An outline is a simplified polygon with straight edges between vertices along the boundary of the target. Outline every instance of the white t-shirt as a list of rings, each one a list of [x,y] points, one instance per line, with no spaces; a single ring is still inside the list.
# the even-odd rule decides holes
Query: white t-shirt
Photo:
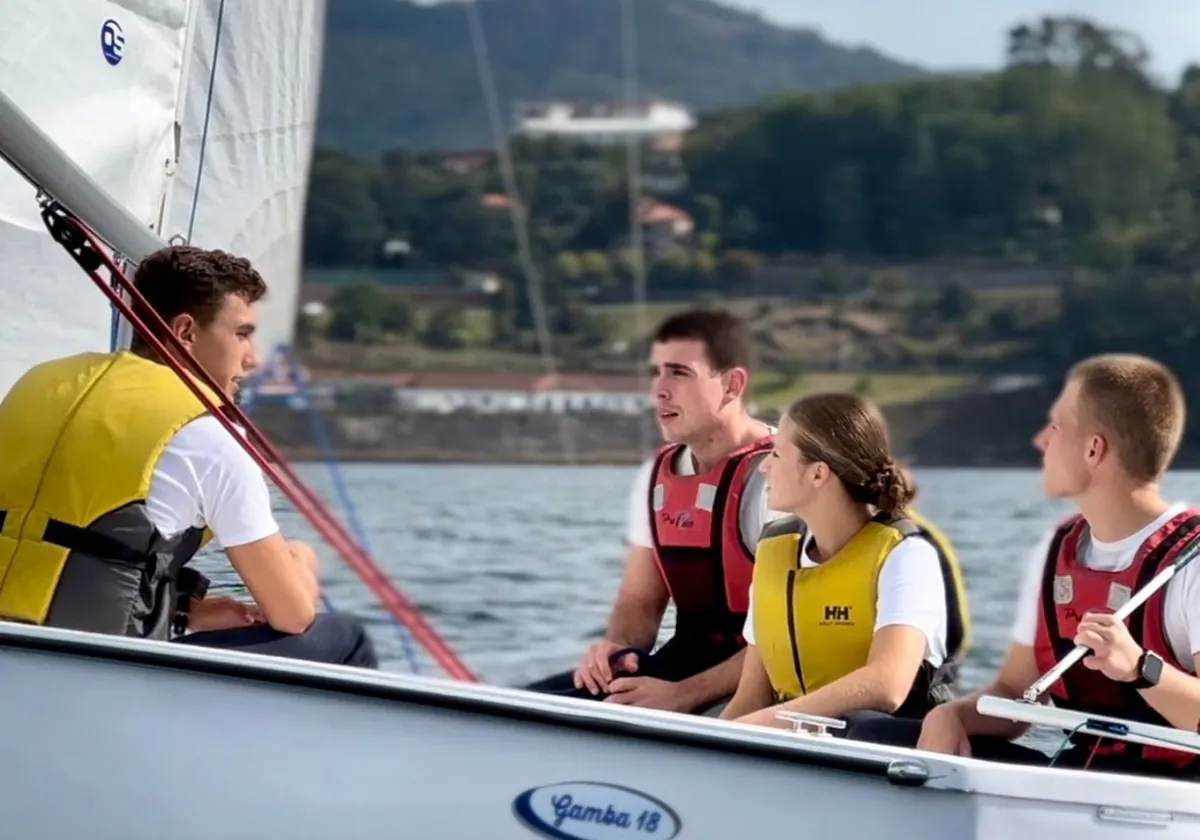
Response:
[[[225,548],[257,541],[278,532],[279,527],[272,513],[270,495],[262,470],[214,416],[205,415],[186,424],[168,443],[154,468],[146,503],[148,517],[164,537],[171,538],[192,527],[210,527],[216,543]]]
[[[749,475],[740,501],[739,516],[740,529],[744,544],[752,550],[757,543],[763,527],[767,523],[788,514],[768,509],[767,503],[767,487],[765,477],[758,468],[767,452],[754,456],[755,467]],[[627,527],[626,541],[631,545],[654,549],[649,504],[655,459],[650,459],[641,466],[633,482],[628,500]],[[672,468],[680,475],[695,475],[696,465],[689,450],[685,447],[680,451]]]
[[[882,565],[879,574],[874,631],[893,625],[907,625],[919,629],[926,638],[926,659],[936,668],[946,659],[948,617],[946,610],[946,595],[939,554],[933,544],[922,536],[909,536],[896,544]],[[807,554],[812,535],[806,535],[800,548],[800,568],[814,568],[820,565]],[[750,589],[752,603],[744,625],[743,636],[749,644],[754,644],[753,582]]]
[[[1168,641],[1177,659],[1190,672],[1194,672],[1193,656],[1200,651],[1200,560],[1187,565],[1170,580],[1166,587],[1164,608],[1165,614],[1164,624]],[[1035,643],[1044,569],[1055,528],[1050,528],[1029,556],[1022,580],[1011,639],[1016,643],[1031,646]],[[1140,531],[1119,541],[1102,543],[1091,536],[1084,544],[1081,561],[1085,567],[1106,572],[1120,572],[1131,566],[1142,543],[1161,526],[1188,507],[1178,502]]]

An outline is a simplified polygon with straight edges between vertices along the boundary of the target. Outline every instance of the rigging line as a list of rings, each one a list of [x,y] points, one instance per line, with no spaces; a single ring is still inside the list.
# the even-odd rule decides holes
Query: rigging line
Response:
[[[348,487],[342,475],[335,449],[321,416],[312,391],[309,387],[297,356],[288,346],[282,344],[277,348],[276,357],[282,358],[288,377],[305,407],[311,429],[322,452],[339,501],[352,531],[357,538],[364,552],[369,556],[374,556],[368,540],[368,531],[360,519]],[[405,626],[393,618],[405,657],[412,673],[420,673],[419,659],[410,634]]]
[[[477,6],[478,0],[470,0],[463,5],[467,17],[473,51],[488,117],[501,177],[509,200],[511,218],[518,251],[518,259],[524,275],[543,367],[548,377],[557,376],[557,368],[542,290],[541,277],[533,256],[528,227],[529,221],[527,208],[521,197],[503,122],[482,19]],[[577,455],[571,430],[565,410],[556,414],[561,447],[569,463],[573,465],[577,463]]]
[[[289,380],[295,388],[308,414],[310,428],[313,432],[324,456],[344,512],[361,547],[368,556],[372,556],[367,539],[367,533],[357,516],[355,506],[339,470],[336,455],[329,437],[320,418],[312,393],[299,369],[299,361],[286,345],[280,343],[257,376],[249,384],[238,401],[247,418],[252,416],[257,400],[257,391],[263,384],[272,359],[281,360],[287,369]],[[413,673],[420,673],[419,658],[413,646],[412,634],[393,616],[389,616],[396,628],[404,654]],[[337,607],[322,589],[320,597],[327,611],[338,612]]]
[[[106,255],[98,235],[62,207],[55,199],[45,201],[41,216],[52,237],[66,250],[140,335],[262,470],[373,591],[382,604],[405,626],[452,678],[473,681],[477,678],[416,607],[347,533],[339,522],[294,472],[287,461],[233,400],[219,407],[204,389],[218,395],[222,390],[210,374],[196,364],[192,354],[167,327],[161,316],[150,307],[141,293],[117,267],[112,256]],[[120,282],[133,303],[126,302],[113,285],[103,281],[101,269]],[[136,306],[147,313],[157,329],[152,329],[132,307]],[[171,351],[160,341],[159,334],[166,338]]]
[[[118,350],[118,346],[120,339],[120,328],[121,318],[120,313],[116,307],[110,305],[111,312],[110,327],[110,351],[114,352]],[[116,284],[115,278],[112,282]]]
[[[223,29],[223,18],[225,7],[225,0],[220,0],[216,21],[216,28],[205,113],[200,141],[199,158],[187,233],[187,241],[191,243],[197,213],[201,182],[203,176],[206,148],[209,130],[209,125],[214,101],[215,79],[217,73],[219,53]]]
[[[647,336],[646,302],[647,298],[644,231],[641,222],[642,189],[641,168],[641,138],[631,131],[626,138],[627,178],[630,250],[632,261],[635,332],[639,343]],[[637,35],[634,0],[620,0],[622,70],[624,107],[631,110],[635,109],[638,96]],[[640,451],[643,458],[648,458],[650,454],[649,414],[645,410],[637,413]],[[639,358],[636,368],[639,394],[644,395],[648,391],[645,369]]]
[[[252,380],[238,395],[236,401],[248,419],[252,417],[256,400],[255,390],[260,386],[261,382]],[[318,593],[323,605],[328,612],[337,612],[338,610],[323,589]],[[119,290],[121,284],[115,272],[112,277],[112,285]]]
[[[193,237],[206,158],[207,143],[215,95],[215,80],[219,67],[220,48],[224,30],[223,21],[226,1],[220,0],[215,23],[215,33],[202,130],[198,155],[196,178],[189,215],[186,241],[190,242]],[[413,671],[417,672],[417,661],[409,635],[402,624],[397,621],[405,653]],[[369,554],[364,532],[353,520],[351,525],[363,550]],[[332,613],[338,610],[323,590],[319,596],[325,608]],[[120,313],[114,308],[114,318],[112,343],[115,351]],[[354,509],[348,498],[343,496],[343,505],[351,519],[356,520]],[[336,472],[336,467],[331,466],[336,484],[341,492],[340,476]],[[119,282],[114,276],[113,283],[115,289]]]

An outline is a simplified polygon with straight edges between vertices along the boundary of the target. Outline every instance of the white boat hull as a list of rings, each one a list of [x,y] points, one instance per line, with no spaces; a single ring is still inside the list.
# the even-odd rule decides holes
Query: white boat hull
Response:
[[[1200,798],[1188,783],[1066,770],[1014,767],[746,727],[729,723],[434,679],[0,623],[0,666],[4,687],[0,743],[7,772],[0,788],[0,816],[5,836],[27,840],[80,837],[102,840],[248,838],[530,838],[536,827],[559,823],[557,837],[733,837],[770,828],[817,837],[1014,840],[1022,831],[1085,830],[1088,838],[1200,838]]]

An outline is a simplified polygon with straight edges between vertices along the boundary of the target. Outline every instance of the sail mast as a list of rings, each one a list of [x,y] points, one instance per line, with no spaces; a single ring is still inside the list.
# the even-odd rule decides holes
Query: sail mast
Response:
[[[0,155],[35,188],[55,198],[74,215],[82,220],[116,251],[136,262],[164,245],[163,241],[108,194],[85,172],[2,91],[0,91]],[[34,201],[36,193],[31,192],[29,200]]]

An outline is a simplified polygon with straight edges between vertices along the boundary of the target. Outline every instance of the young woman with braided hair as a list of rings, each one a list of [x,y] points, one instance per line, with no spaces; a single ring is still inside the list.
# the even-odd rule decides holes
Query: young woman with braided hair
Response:
[[[767,524],[757,545],[750,606],[743,634],[749,644],[739,687],[721,717],[757,725],[790,727],[775,714],[784,710],[847,719],[849,726],[840,733],[854,738],[857,725],[877,725],[892,718],[918,718],[950,698],[970,633],[965,591],[957,558],[947,538],[908,507],[916,494],[915,482],[892,458],[885,421],[873,403],[857,395],[833,393],[802,398],[787,409],[762,468],[767,478],[770,508],[793,515]]]

